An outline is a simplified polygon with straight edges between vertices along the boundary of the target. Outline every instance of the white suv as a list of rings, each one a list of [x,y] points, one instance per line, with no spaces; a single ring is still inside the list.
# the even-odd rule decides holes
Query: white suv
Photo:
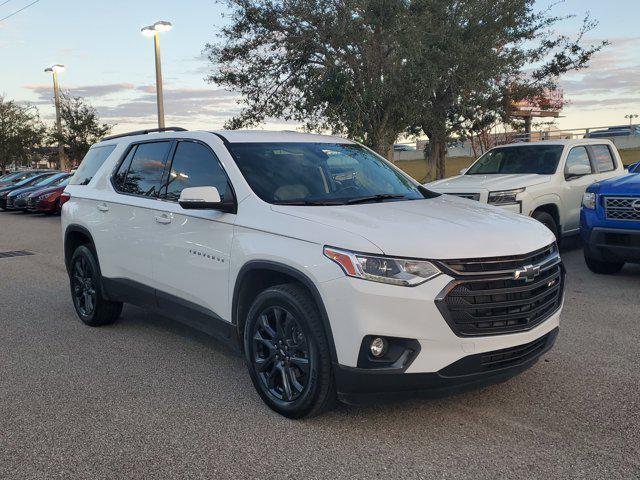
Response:
[[[212,132],[171,130],[110,137],[92,147],[65,192],[62,211],[64,250],[74,305],[81,320],[92,327],[112,323],[119,317],[124,302],[157,310],[236,346],[243,354],[257,392],[272,409],[293,419],[318,413],[338,399],[352,404],[418,392],[445,394],[504,380],[530,366],[555,343],[563,297],[564,272],[552,233],[536,221],[480,203],[430,192],[398,169],[363,146],[341,138],[298,133],[231,131]]]
[[[511,211],[533,217],[547,226],[558,238],[579,233],[580,211],[583,196],[588,186],[595,182],[618,176],[625,173],[618,151],[612,141],[601,139],[572,139],[574,140],[543,141],[532,143],[519,143],[495,147],[483,155],[469,168],[461,171],[461,175],[427,184],[427,188],[439,192],[471,199],[498,206]]]

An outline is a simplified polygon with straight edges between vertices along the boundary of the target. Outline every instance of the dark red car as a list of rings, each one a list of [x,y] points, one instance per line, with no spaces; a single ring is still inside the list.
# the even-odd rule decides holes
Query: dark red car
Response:
[[[71,177],[71,176],[64,179],[57,185],[36,191],[27,197],[27,210],[31,212],[54,214],[60,214],[61,205],[60,198]]]

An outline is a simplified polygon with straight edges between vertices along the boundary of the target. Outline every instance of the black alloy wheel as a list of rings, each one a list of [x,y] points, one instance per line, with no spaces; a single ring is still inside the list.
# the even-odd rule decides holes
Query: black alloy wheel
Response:
[[[83,244],[76,249],[69,264],[69,275],[72,298],[76,312],[81,321],[90,326],[100,326],[114,323],[120,315],[123,307],[122,303],[108,300],[103,293],[102,286],[102,279],[99,266],[92,248]]]
[[[94,273],[85,256],[79,256],[72,266],[71,277],[71,286],[73,294],[74,305],[81,316],[87,317],[91,317],[94,313],[97,302],[96,279],[96,273]]]
[[[274,398],[287,402],[295,401],[303,393],[309,382],[311,354],[307,340],[295,316],[290,312],[280,306],[270,306],[260,312],[252,337],[252,352],[254,367],[264,387]]]
[[[332,407],[336,400],[335,383],[333,377],[330,348],[318,307],[308,290],[301,285],[290,283],[270,287],[258,294],[252,303],[247,314],[243,333],[244,357],[255,389],[265,403],[274,411],[289,418],[300,418],[314,416]]]

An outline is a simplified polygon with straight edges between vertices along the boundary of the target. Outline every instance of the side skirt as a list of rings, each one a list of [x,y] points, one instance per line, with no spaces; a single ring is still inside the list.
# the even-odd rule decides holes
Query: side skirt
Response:
[[[128,279],[103,277],[102,281],[105,296],[110,300],[128,303],[147,309],[152,310],[163,316],[168,317],[213,337],[226,345],[237,354],[241,351],[236,329],[234,325],[224,320],[214,312],[206,308],[165,292],[159,291],[147,286]]]

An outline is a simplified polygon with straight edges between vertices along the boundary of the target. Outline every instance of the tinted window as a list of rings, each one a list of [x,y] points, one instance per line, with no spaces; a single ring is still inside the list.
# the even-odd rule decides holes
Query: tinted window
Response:
[[[156,196],[160,189],[165,165],[169,151],[171,147],[171,142],[149,142],[149,143],[138,144],[132,157],[131,162],[123,182],[119,185],[119,189],[123,192],[131,194],[146,196]]]
[[[600,172],[604,172],[611,171],[615,169],[615,164],[610,150],[607,145],[596,145],[591,147],[594,155],[596,164]]]
[[[166,196],[167,200],[177,201],[183,189],[188,187],[213,186],[217,188],[222,199],[226,193],[228,182],[225,174],[217,159],[208,148],[198,143],[182,141],[178,144],[168,177]]]
[[[60,174],[55,174],[40,180],[40,181],[34,184],[34,186],[41,186],[54,185],[60,180],[66,177],[66,174],[62,173],[58,173]]]
[[[132,159],[136,151],[137,146],[133,146],[129,151],[127,155],[120,165],[113,179],[116,189],[122,190],[126,177],[128,171],[131,164]]]
[[[389,201],[423,199],[427,196],[412,179],[397,171],[388,163],[362,146],[354,144],[316,143],[243,143],[229,146],[242,173],[254,192],[266,202],[285,204],[328,204],[391,200]]]
[[[593,172],[586,148],[584,147],[575,147],[577,148],[572,148],[567,157],[565,168],[565,174],[569,172],[569,167],[576,165],[583,165],[588,167]]]
[[[115,148],[115,145],[109,145],[107,146],[95,146],[89,149],[70,182],[71,185],[87,185],[107,158]]]
[[[472,165],[466,173],[466,175],[482,174],[540,174],[549,175],[555,173],[563,149],[563,145],[522,145],[524,146],[506,147],[500,147],[492,149],[478,159],[478,161]]]

